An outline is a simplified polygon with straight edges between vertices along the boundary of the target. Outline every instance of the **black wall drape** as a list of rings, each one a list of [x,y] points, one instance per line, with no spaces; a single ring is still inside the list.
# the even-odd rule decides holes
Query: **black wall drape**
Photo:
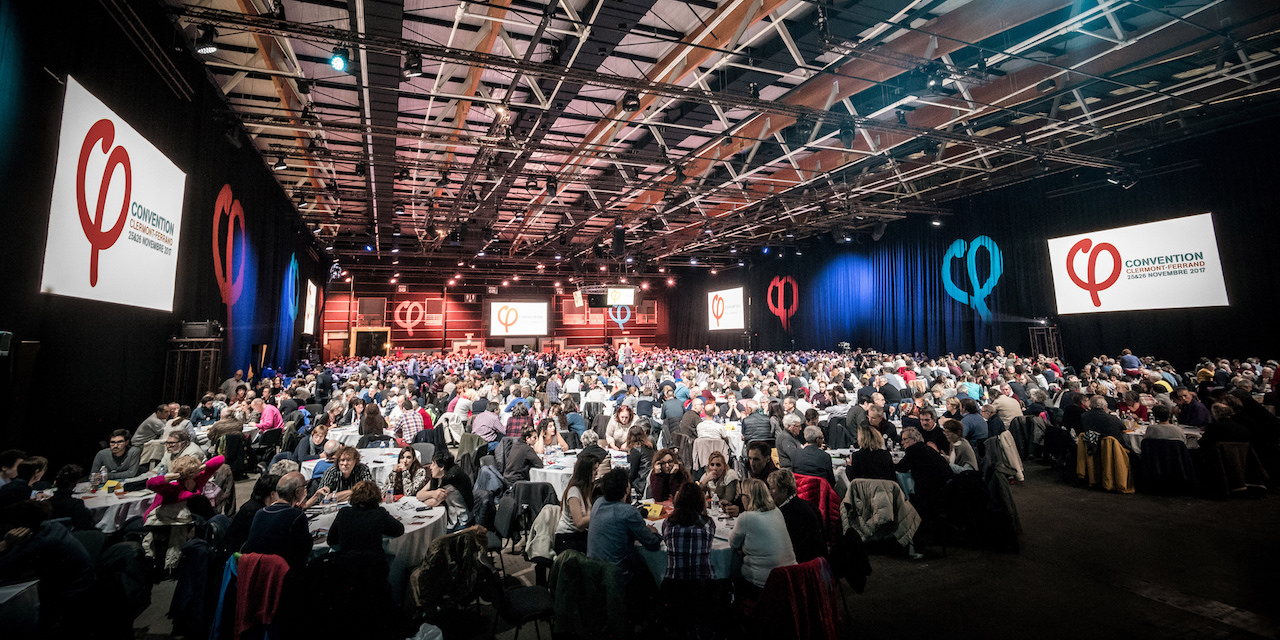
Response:
[[[856,244],[806,247],[802,257],[774,244],[769,255],[756,252],[747,267],[712,276],[699,268],[679,271],[679,295],[672,301],[673,346],[689,348],[738,346],[719,341],[706,328],[705,291],[725,287],[726,278],[743,281],[754,303],[749,306],[749,327],[760,349],[816,348],[834,349],[839,342],[885,350],[937,354],[1001,347],[1021,352],[1029,349],[1028,327],[1041,316],[1059,325],[1067,358],[1078,363],[1100,353],[1116,354],[1126,347],[1189,367],[1199,355],[1273,357],[1280,348],[1280,337],[1265,324],[1280,308],[1268,262],[1280,233],[1274,176],[1280,165],[1273,151],[1280,142],[1280,119],[1169,145],[1135,159],[1154,169],[1194,159],[1200,166],[1142,180],[1129,191],[1103,182],[1099,171],[1066,172],[953,202],[955,212],[939,228],[922,219],[893,222],[880,243],[864,237]],[[1046,239],[1197,214],[1213,212],[1230,306],[1057,316]],[[974,304],[962,304],[947,292],[943,276],[944,266],[962,295],[991,280],[994,252],[971,246],[985,235],[999,251],[1001,275],[983,300],[990,313],[985,319]],[[799,304],[787,332],[765,299],[774,277],[791,276],[799,287]],[[1098,187],[1058,197],[1046,196],[1051,191],[1090,183]],[[967,251],[946,261],[947,250],[961,239]],[[968,273],[968,252],[975,252],[975,274]]]
[[[288,199],[247,138],[238,149],[226,136],[226,106],[200,63],[172,46],[182,44],[158,2],[134,7],[196,92],[190,102],[175,96],[98,3],[78,3],[72,11],[64,3],[0,1],[0,185],[5,233],[0,235],[0,329],[13,332],[16,348],[10,357],[0,357],[0,383],[8,410],[0,413],[0,448],[19,446],[50,457],[57,464],[73,461],[87,463],[99,441],[115,428],[133,429],[160,402],[195,404],[198,398],[162,398],[167,342],[182,321],[228,320],[213,271],[212,225],[215,199],[224,185],[230,185],[243,206],[250,260],[246,262],[244,292],[236,308],[243,354],[223,359],[228,370],[247,365],[249,344],[268,344],[268,357],[278,365],[291,361],[303,314],[282,318],[282,288],[295,255],[303,298],[307,278],[323,288],[328,264],[318,264]],[[169,313],[39,293],[63,102],[63,81],[70,74],[172,160],[187,175],[173,312]]]

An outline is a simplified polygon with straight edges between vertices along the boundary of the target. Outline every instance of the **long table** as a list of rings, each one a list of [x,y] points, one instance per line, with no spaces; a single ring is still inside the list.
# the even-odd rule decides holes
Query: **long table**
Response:
[[[146,510],[154,500],[155,493],[145,489],[118,494],[100,489],[92,493],[88,482],[77,484],[72,493],[82,500],[94,521],[97,528],[105,533],[110,534],[120,529],[130,518],[143,516]],[[144,475],[119,482],[131,482],[149,477]]]
[[[417,511],[426,505],[411,496],[406,496],[396,503],[381,505],[394,517],[405,525],[405,534],[395,538],[383,537],[383,546],[388,558],[390,570],[388,578],[397,602],[403,602],[406,584],[410,573],[426,556],[432,542],[446,533],[445,507],[438,507]],[[313,536],[313,558],[331,551],[326,535],[341,508],[345,508],[346,504],[318,506],[308,510],[309,528]]]

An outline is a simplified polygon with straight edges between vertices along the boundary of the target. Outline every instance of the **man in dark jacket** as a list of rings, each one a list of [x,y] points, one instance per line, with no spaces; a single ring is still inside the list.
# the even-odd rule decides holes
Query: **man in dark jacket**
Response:
[[[832,459],[829,453],[821,448],[824,443],[824,436],[820,427],[814,426],[804,427],[803,433],[806,444],[791,453],[791,469],[796,474],[825,478],[831,487],[835,489],[835,480]]]
[[[923,442],[923,438],[918,429],[908,428],[902,431],[902,443],[905,453],[903,459],[894,466],[897,472],[911,472],[915,485],[915,493],[910,499],[922,516],[927,517],[926,513],[935,515],[945,499],[945,488],[947,481],[954,477],[954,473],[947,459]]]
[[[683,402],[675,397],[673,387],[664,388],[664,399],[661,409],[663,444],[668,447],[676,446],[676,437],[677,427],[685,413]]]
[[[772,472],[767,479],[767,484],[774,502],[784,518],[797,563],[803,563],[818,557],[825,557],[828,552],[822,533],[823,529],[820,515],[815,507],[807,501],[798,497],[795,476],[786,469]]]
[[[1221,442],[1250,442],[1252,434],[1248,428],[1234,420],[1234,409],[1226,404],[1222,403],[1216,403],[1210,407],[1215,420],[1205,428],[1204,434],[1199,441],[1199,446],[1202,451],[1213,451],[1217,444]]]
[[[743,419],[741,424],[744,443],[748,444],[757,440],[773,440],[772,426],[768,417],[762,412],[758,403],[753,400],[744,400],[744,406],[747,414]]]
[[[1108,411],[1106,397],[1095,395],[1089,399],[1090,409],[1081,415],[1081,427],[1083,431],[1096,431],[1104,437],[1110,436],[1121,440],[1124,432],[1124,425],[1119,419]]]

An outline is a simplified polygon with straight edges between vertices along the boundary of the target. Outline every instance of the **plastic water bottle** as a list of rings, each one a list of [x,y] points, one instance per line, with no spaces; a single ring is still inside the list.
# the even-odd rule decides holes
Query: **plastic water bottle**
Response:
[[[100,487],[104,486],[106,484],[108,473],[107,468],[103,464],[99,470],[96,477],[94,482],[95,486]]]
[[[393,490],[389,485],[384,492],[384,503],[389,504],[394,503],[394,497]]]

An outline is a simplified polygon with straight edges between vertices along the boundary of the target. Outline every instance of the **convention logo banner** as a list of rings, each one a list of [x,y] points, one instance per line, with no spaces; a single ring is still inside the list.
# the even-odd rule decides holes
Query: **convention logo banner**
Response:
[[[736,329],[740,330],[745,328],[745,317],[742,286],[730,289],[708,292],[708,328],[713,331],[718,330]]]
[[[490,318],[490,336],[545,336],[548,331],[548,306],[546,302],[511,302],[493,301],[491,305]]]
[[[1048,240],[1053,281],[1059,314],[1221,306],[1229,305],[1211,213]]]
[[[960,239],[954,240],[944,255],[941,272],[944,288],[948,295],[961,304],[972,307],[983,321],[991,321],[992,313],[986,302],[987,297],[995,287],[1003,272],[1003,256],[997,244],[989,237],[984,235],[976,238],[970,242]],[[971,292],[960,287],[954,282],[952,264],[955,259],[964,259]],[[980,250],[988,255],[989,272],[985,280],[979,280],[978,259]]]
[[[778,317],[782,324],[784,331],[790,334],[790,319],[798,309],[798,286],[793,276],[775,276],[771,281],[767,291],[767,299],[769,308],[772,314]]]
[[[72,78],[68,77],[41,285],[42,292],[172,312],[186,175],[161,152]]]

